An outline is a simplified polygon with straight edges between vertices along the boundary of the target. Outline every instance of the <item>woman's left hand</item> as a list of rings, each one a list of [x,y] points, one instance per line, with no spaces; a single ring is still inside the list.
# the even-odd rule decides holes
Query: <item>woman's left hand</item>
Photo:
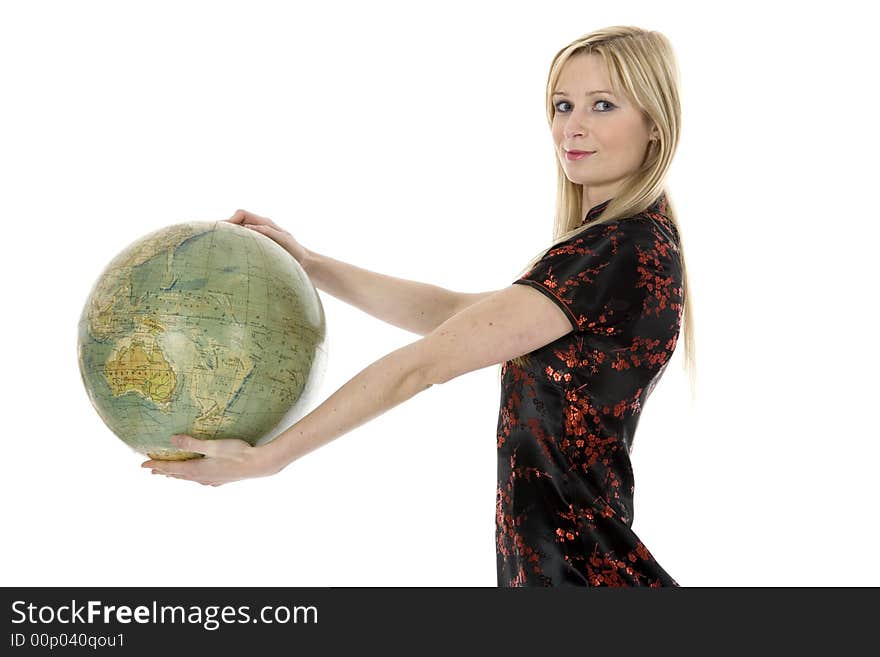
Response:
[[[145,468],[152,468],[153,474],[160,474],[175,478],[191,480],[205,485],[218,486],[231,482],[249,478],[268,476],[275,474],[281,470],[280,464],[275,462],[264,447],[255,447],[240,439],[222,439],[200,440],[187,435],[174,435],[171,440],[174,445],[185,451],[203,454],[204,458],[194,458],[186,460],[149,460],[140,465]]]

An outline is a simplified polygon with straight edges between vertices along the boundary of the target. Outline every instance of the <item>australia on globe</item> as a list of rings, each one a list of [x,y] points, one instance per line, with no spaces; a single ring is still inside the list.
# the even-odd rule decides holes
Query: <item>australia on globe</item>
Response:
[[[241,438],[254,446],[304,416],[324,375],[326,363],[326,322],[319,295],[303,269],[289,253],[268,237],[232,223],[195,221],[172,225],[149,234],[129,245],[107,265],[94,285],[82,311],[78,328],[78,359],[81,376],[92,405],[112,432],[137,452],[156,459],[185,459],[200,456],[175,447],[169,439],[175,434],[186,434],[202,439]]]

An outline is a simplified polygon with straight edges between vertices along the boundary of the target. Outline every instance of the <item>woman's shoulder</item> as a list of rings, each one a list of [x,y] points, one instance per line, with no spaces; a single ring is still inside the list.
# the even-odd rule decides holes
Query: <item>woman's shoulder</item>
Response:
[[[657,210],[656,204],[650,208],[633,216],[610,223],[608,224],[616,226],[613,230],[621,236],[630,238],[637,242],[642,241],[670,245],[673,249],[678,250],[680,243],[679,233],[675,224],[666,214]]]
[[[670,219],[667,213],[667,202],[665,192],[648,208],[636,216],[650,223],[655,232],[659,232],[658,237],[663,238],[673,243],[677,249],[680,244],[680,239],[677,227],[674,221]]]

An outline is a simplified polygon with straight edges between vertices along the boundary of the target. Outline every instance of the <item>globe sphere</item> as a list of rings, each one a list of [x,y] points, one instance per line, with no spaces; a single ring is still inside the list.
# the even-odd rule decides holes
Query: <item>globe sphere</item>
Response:
[[[176,433],[203,439],[240,438],[255,446],[270,439],[275,431],[300,419],[310,407],[326,368],[326,327],[324,311],[316,289],[299,263],[270,238],[230,222],[192,222],[171,225],[142,237],[123,250],[103,270],[84,305],[78,327],[78,359],[81,376],[92,405],[110,430],[135,451],[155,459],[188,459],[199,455],[176,448],[169,439]]]

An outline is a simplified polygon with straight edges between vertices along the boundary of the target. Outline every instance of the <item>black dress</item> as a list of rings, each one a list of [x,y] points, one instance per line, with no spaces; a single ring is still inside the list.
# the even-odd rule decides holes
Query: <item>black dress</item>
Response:
[[[497,429],[498,473],[496,511],[497,586],[679,586],[632,531],[634,479],[629,456],[641,410],[665,370],[676,345],[683,312],[683,280],[677,231],[666,215],[666,197],[662,194],[648,210],[634,217],[591,228],[554,246],[528,273],[514,282],[535,288],[557,304],[569,318],[574,331],[530,353],[530,365],[521,368],[508,360],[501,368],[501,403]],[[598,216],[611,200],[589,209],[585,222]]]

